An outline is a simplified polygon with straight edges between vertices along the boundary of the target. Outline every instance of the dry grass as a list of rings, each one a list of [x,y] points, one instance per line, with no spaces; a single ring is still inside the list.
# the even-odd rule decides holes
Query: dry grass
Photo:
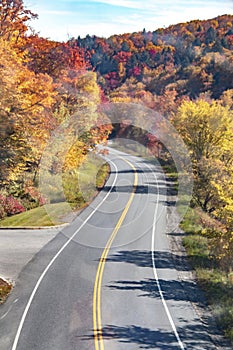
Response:
[[[13,287],[13,286],[2,279],[0,277],[0,304],[1,304],[5,301],[7,297],[10,293]]]

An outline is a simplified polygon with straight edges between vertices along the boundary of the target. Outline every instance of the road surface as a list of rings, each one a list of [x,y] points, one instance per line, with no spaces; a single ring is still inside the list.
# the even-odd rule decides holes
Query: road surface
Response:
[[[112,170],[110,177],[103,190],[95,199],[70,225],[66,227],[35,256],[20,274],[13,292],[0,310],[0,350],[125,350],[154,349],[175,350],[184,349],[207,350],[218,349],[213,341],[210,328],[201,321],[193,305],[198,302],[195,283],[190,280],[180,280],[179,276],[188,270],[170,250],[166,231],[168,215],[167,184],[161,168],[135,157],[112,150],[108,156]]]
[[[51,240],[59,233],[60,229],[58,228],[36,229],[10,229],[0,228],[0,277],[10,281],[14,283],[23,267],[29,263],[36,253],[40,250]]]

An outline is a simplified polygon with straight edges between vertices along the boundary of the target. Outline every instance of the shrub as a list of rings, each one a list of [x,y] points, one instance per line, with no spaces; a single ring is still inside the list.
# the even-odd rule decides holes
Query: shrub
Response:
[[[0,219],[3,219],[4,217],[20,213],[25,211],[25,209],[21,202],[18,199],[14,198],[11,194],[10,196],[5,193],[0,193]]]
[[[5,208],[4,208],[8,216],[20,213],[25,211],[25,209],[23,205],[15,198],[12,196],[8,196],[10,197],[6,197],[5,202]]]
[[[0,304],[4,302],[11,291],[13,286],[0,278]]]
[[[0,194],[0,219],[2,219],[7,216],[6,209],[5,211],[6,197],[2,194]]]
[[[2,203],[2,198],[0,195],[0,203],[1,201],[0,206],[0,219],[3,219],[6,215],[7,217],[7,214],[4,207]]]
[[[23,197],[22,195],[22,199],[24,206],[28,209],[32,209],[36,207],[41,206],[47,203],[46,199],[44,198],[36,187],[32,186],[27,186],[26,188],[25,186]]]

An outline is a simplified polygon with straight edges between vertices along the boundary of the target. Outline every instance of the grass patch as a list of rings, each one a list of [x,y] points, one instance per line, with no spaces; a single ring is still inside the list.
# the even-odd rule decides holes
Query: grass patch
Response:
[[[64,223],[65,222],[64,217],[70,213],[72,209],[76,211],[81,209],[90,203],[99,191],[104,185],[109,175],[110,169],[109,165],[95,155],[91,155],[86,162],[84,162],[78,171],[68,174],[64,174],[63,181],[63,187],[64,193],[59,202],[59,194],[56,193],[56,188],[54,185],[54,192],[51,194],[51,198],[55,198],[58,203],[47,204],[43,206],[0,220],[0,227],[23,227],[52,226]],[[66,203],[64,200],[64,195],[65,197]]]
[[[201,229],[202,229],[202,225],[200,223],[200,219],[197,210],[193,209],[194,208],[189,208],[186,213],[185,217],[184,217],[180,226],[184,232],[188,233],[189,234],[195,234],[200,233]]]
[[[70,203],[77,204],[77,208],[81,207],[92,200],[98,192],[104,185],[108,177],[110,172],[110,168],[109,164],[105,162],[99,157],[94,154],[90,154],[88,158],[75,173],[69,174],[64,174],[63,180],[63,184],[66,200]]]
[[[53,216],[56,220],[55,222],[51,220],[44,206],[32,209],[23,213],[8,217],[0,221],[0,227],[16,227],[23,226],[21,227],[29,226],[33,227],[40,226],[52,226],[55,224],[60,224],[62,223],[61,219],[64,215],[68,214],[66,203],[56,203],[52,204],[46,205],[50,212],[52,212]]]
[[[198,269],[207,268],[213,268],[214,266],[214,262],[210,255],[210,252],[208,246],[208,239],[198,234],[194,235],[190,234],[183,238],[183,243],[188,253],[189,259],[191,263],[191,265],[195,268],[196,272]]]
[[[96,187],[99,191],[100,190],[103,188],[110,173],[110,167],[108,163],[106,163],[102,165],[97,173],[96,182]]]
[[[10,293],[13,287],[13,286],[0,278],[0,304],[1,304],[5,301],[7,297]]]
[[[219,266],[218,262],[212,254],[209,248],[209,239],[201,233],[202,228],[201,221],[201,217],[207,215],[202,213],[199,209],[193,209],[189,208],[180,227],[188,234],[183,239],[183,243],[186,249],[190,262],[196,273],[198,283],[204,292],[216,319],[218,325],[222,330],[227,338],[233,343],[233,274],[222,270]]]
[[[232,277],[217,268],[208,268],[204,267],[196,269],[197,275],[198,280],[201,287],[204,291],[207,297],[208,302],[211,306],[218,325],[223,331],[226,337],[230,339],[233,345],[233,288]]]

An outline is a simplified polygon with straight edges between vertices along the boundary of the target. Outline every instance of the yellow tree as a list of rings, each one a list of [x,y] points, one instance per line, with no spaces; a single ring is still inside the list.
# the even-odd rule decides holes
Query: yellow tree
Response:
[[[74,202],[80,197],[78,184],[79,172],[79,168],[85,159],[89,150],[97,144],[105,141],[111,129],[105,116],[100,113],[98,108],[101,101],[99,88],[96,79],[96,74],[92,72],[82,72],[74,70],[65,70],[57,83],[59,94],[57,98],[55,114],[60,123],[52,138],[49,142],[43,154],[41,165],[41,173],[43,192],[50,188],[50,201],[61,201],[66,200]]]
[[[41,74],[36,74],[27,69],[22,57],[4,40],[0,39],[0,46],[1,63],[0,72],[0,115],[1,125],[0,129],[1,137],[0,143],[1,155],[1,182],[10,180],[13,181],[25,170],[30,170],[38,165],[40,155],[51,130],[54,126],[55,120],[52,115],[52,107],[55,95],[53,82],[49,76]]]
[[[204,211],[211,213],[217,219],[222,222],[222,227],[207,227],[205,230],[209,237],[209,244],[211,251],[219,261],[221,267],[228,271],[233,269],[232,257],[233,247],[233,113],[231,109],[231,104],[227,103],[232,94],[225,94],[220,102],[209,102],[202,100],[194,102],[184,102],[180,107],[176,115],[173,115],[172,121],[188,146],[193,162],[193,169],[195,178],[194,187],[194,198]]]
[[[217,187],[221,185],[221,180],[225,175],[225,169],[232,164],[233,158],[233,116],[232,112],[228,106],[224,106],[214,101],[210,102],[203,100],[199,100],[195,102],[186,101],[179,107],[177,113],[172,116],[171,120],[176,128],[180,133],[188,147],[193,161],[193,167],[195,178],[194,197],[203,210],[210,212],[215,211],[223,205]],[[216,173],[218,177],[218,186],[216,186],[217,182]]]
[[[62,165],[64,171],[75,172],[84,159],[89,149],[94,147],[97,144],[105,141],[111,129],[104,118],[101,118],[101,114],[98,110],[101,101],[100,94],[100,90],[97,81],[96,74],[92,72],[82,72],[74,70],[65,70],[59,80],[59,97],[58,95],[55,114],[61,124],[61,128],[65,131],[63,132],[66,144],[71,146],[68,150],[61,147],[59,151],[61,160],[65,158],[64,164],[57,167],[58,172]],[[102,125],[106,125],[106,127],[102,127]]]

